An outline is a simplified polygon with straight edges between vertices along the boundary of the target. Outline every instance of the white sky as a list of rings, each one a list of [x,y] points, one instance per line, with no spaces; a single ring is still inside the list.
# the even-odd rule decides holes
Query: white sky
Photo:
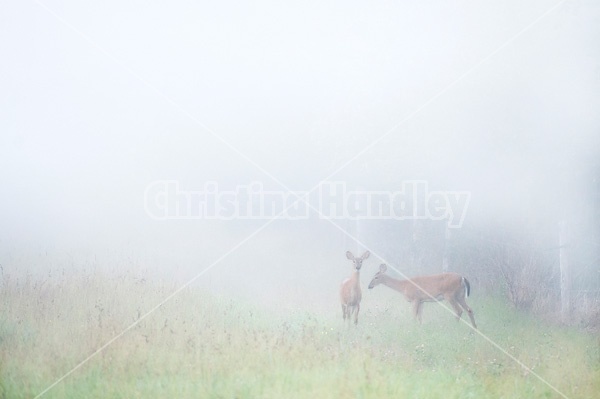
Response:
[[[214,2],[185,0],[169,2],[117,1],[90,2],[45,0],[38,2],[3,2],[0,6],[0,203],[1,237],[56,241],[59,234],[73,238],[94,230],[119,238],[146,226],[143,204],[144,188],[154,180],[175,179],[198,189],[207,179],[230,185],[258,180],[273,189],[280,186],[218,139],[225,140],[284,183],[298,190],[308,190],[380,136],[394,128],[383,140],[332,178],[365,184],[365,179],[382,189],[394,179],[427,178],[440,181],[450,189],[480,192],[480,201],[526,194],[537,188],[548,190],[546,179],[561,170],[578,169],[597,158],[600,132],[600,4],[593,1],[566,1],[504,47],[407,122],[397,125],[553,7],[558,1],[454,1],[301,1]],[[508,204],[499,200],[494,209]]]

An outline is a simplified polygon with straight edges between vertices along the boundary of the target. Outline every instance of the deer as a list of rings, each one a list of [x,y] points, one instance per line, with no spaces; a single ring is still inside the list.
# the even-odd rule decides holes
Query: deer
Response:
[[[368,287],[369,289],[373,289],[377,285],[382,284],[403,294],[407,301],[413,303],[413,312],[416,319],[422,324],[422,308],[424,302],[432,302],[445,300],[448,301],[455,311],[457,320],[460,320],[464,309],[468,313],[473,328],[477,329],[473,311],[467,304],[465,300],[470,294],[470,283],[465,277],[455,273],[446,273],[431,275],[421,276],[406,280],[401,280],[393,278],[386,274],[387,268],[387,264],[381,264],[379,272],[375,274]]]
[[[358,324],[358,315],[360,308],[360,303],[362,295],[360,284],[360,270],[362,266],[362,262],[370,256],[370,252],[366,251],[361,257],[356,257],[349,251],[346,252],[346,257],[353,262],[353,265],[355,270],[351,276],[343,281],[340,288],[340,294],[343,316],[343,320],[351,320],[353,313],[354,315],[354,324]]]

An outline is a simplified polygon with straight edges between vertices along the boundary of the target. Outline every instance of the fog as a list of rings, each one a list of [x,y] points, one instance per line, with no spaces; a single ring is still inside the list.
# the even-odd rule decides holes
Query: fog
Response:
[[[472,194],[463,227],[492,228],[499,221],[519,229],[546,221],[549,226],[594,206],[598,199],[600,140],[600,5],[593,1],[535,2],[355,2],[204,2],[178,1],[164,4],[129,1],[80,2],[47,0],[34,2],[4,2],[0,7],[0,183],[0,263],[6,272],[25,271],[46,273],[49,269],[125,271],[185,282],[202,272],[197,284],[278,300],[282,294],[315,298],[329,286],[328,298],[337,296],[337,286],[352,270],[343,252],[365,249],[312,211],[309,220],[275,220],[256,233],[269,220],[155,220],[147,214],[143,199],[148,186],[157,181],[177,181],[185,190],[201,190],[207,182],[216,182],[223,190],[260,181],[267,190],[307,192],[323,181],[342,181],[354,189],[396,191],[407,180],[426,180],[432,190],[467,191]],[[400,253],[412,224],[410,220],[382,225],[337,220],[364,244],[402,265]],[[584,215],[575,222],[584,231],[594,231],[597,220]],[[364,264],[368,276],[375,272],[379,260],[375,258]]]

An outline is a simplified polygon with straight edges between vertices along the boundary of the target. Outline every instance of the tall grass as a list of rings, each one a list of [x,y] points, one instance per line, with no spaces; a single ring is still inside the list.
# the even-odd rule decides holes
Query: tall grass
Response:
[[[337,303],[325,309],[276,310],[231,297],[218,296],[194,287],[187,288],[144,319],[139,318],[177,288],[173,284],[135,280],[129,277],[73,276],[44,281],[29,279],[15,280],[6,275],[0,296],[0,398],[32,398],[39,394],[108,341],[136,322],[132,328],[43,395],[47,398],[134,398],[138,397],[249,398],[549,398],[562,397],[534,373],[570,398],[592,398],[600,391],[600,354],[597,337],[575,330],[546,325],[512,310],[495,298],[474,297],[470,300],[482,332],[529,368],[523,368],[463,323],[457,323],[445,309],[433,303],[425,307],[423,325],[416,324],[401,297],[382,294],[365,296],[358,326],[343,324]]]

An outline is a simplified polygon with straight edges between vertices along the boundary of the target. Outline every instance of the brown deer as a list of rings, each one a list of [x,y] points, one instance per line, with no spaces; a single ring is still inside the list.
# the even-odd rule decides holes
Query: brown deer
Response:
[[[353,262],[355,270],[350,278],[348,278],[341,283],[340,293],[341,303],[343,314],[343,320],[351,319],[353,312],[354,314],[354,323],[357,324],[358,320],[358,315],[360,308],[361,295],[360,278],[360,271],[363,261],[369,257],[370,252],[366,251],[362,256],[357,258],[349,251],[346,252],[346,257]]]
[[[477,328],[472,310],[466,303],[465,298],[469,296],[470,292],[470,284],[466,278],[456,273],[444,273],[440,274],[416,277],[408,280],[400,280],[393,278],[386,274],[387,265],[382,264],[378,273],[377,272],[368,286],[369,290],[379,284],[383,284],[402,293],[409,302],[413,302],[413,307],[414,315],[421,324],[422,320],[422,306],[424,302],[431,302],[445,300],[449,302],[456,312],[457,320],[460,320],[463,310],[466,310],[470,318],[473,327]]]

